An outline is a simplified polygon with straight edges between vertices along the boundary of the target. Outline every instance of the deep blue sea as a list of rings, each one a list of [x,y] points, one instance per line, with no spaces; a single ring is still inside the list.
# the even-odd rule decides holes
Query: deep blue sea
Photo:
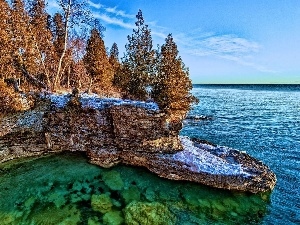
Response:
[[[300,224],[300,85],[194,85],[192,93],[201,100],[199,104],[194,106],[189,115],[200,115],[212,117],[212,120],[190,122],[185,124],[182,134],[189,136],[207,140],[216,144],[227,146],[245,151],[251,155],[259,159],[269,166],[275,173],[277,177],[277,184],[271,195],[271,202],[267,205],[268,210],[261,222],[263,224]]]

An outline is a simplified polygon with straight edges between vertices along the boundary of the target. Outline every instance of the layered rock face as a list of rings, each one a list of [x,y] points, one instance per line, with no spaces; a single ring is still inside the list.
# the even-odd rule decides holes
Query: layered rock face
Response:
[[[275,174],[266,166],[257,160],[244,153],[232,149],[194,142],[184,137],[178,137],[181,126],[181,121],[168,121],[166,115],[160,112],[156,105],[152,103],[125,101],[118,99],[100,99],[94,96],[83,96],[76,98],[69,96],[56,96],[52,95],[42,99],[34,109],[25,112],[3,117],[0,121],[0,162],[20,157],[40,155],[52,152],[67,151],[82,151],[87,152],[90,162],[107,168],[120,163],[145,167],[162,177],[175,180],[184,180],[197,182],[215,187],[234,190],[249,191],[254,193],[273,189],[276,182]]]

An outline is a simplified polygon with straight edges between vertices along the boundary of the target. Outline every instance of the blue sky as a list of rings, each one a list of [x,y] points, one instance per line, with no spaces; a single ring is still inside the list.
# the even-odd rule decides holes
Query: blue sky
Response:
[[[140,8],[143,12],[144,18],[152,32],[154,46],[163,44],[166,36],[172,33],[184,62],[190,68],[190,77],[194,83],[295,83],[300,84],[300,0],[188,0],[117,0],[89,0],[89,4],[94,14],[106,28],[104,39],[106,46],[110,48],[113,42],[117,42],[122,57],[127,39],[127,35],[131,34],[134,27],[135,16]],[[54,7],[53,3],[49,0],[49,7]]]

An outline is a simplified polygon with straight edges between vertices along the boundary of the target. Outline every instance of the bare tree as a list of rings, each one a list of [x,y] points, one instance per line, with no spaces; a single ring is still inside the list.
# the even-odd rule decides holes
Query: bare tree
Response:
[[[63,36],[62,51],[59,58],[58,63],[56,74],[54,78],[53,85],[53,89],[55,90],[56,89],[63,69],[62,70],[62,65],[66,55],[68,46],[69,37],[71,32],[77,29],[84,29],[85,25],[86,26],[92,25],[91,24],[92,19],[91,14],[87,6],[87,1],[85,0],[59,0],[59,5],[61,8],[61,13],[63,21],[63,28],[64,32]]]

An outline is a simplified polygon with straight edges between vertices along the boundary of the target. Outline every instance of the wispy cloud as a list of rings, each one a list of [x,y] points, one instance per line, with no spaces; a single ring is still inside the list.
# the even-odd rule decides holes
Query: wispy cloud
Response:
[[[59,7],[58,3],[54,0],[49,0],[48,3],[47,7],[51,9],[52,8],[58,9]]]
[[[128,23],[123,20],[119,18],[110,16],[106,14],[100,13],[96,13],[98,12],[94,13],[93,12],[94,17],[101,20],[102,21],[108,24],[120,26],[120,27],[128,29],[133,29],[134,27],[135,26],[131,23]]]
[[[266,67],[255,61],[255,55],[261,51],[262,47],[259,43],[234,34],[222,34],[220,35],[213,32],[204,32],[200,29],[196,29],[188,33],[175,34],[174,37],[176,42],[183,51],[188,54],[201,57],[204,56],[212,56],[226,60],[232,61],[240,65],[250,67],[262,72],[277,72]],[[93,10],[94,16],[107,24],[121,27],[127,29],[135,29],[135,16],[118,9],[117,6],[113,7],[108,7],[99,3],[94,3],[93,1],[89,0],[88,3]],[[159,26],[157,21],[147,22],[151,30],[152,35],[162,39],[166,38],[170,28],[162,27]]]
[[[105,8],[104,8],[106,12],[111,13],[117,16],[122,16],[120,17],[132,19],[135,18],[135,15],[127,14],[122,10],[117,10],[117,7],[112,7],[114,8],[109,7]]]
[[[257,43],[253,41],[248,40],[244,38],[238,37],[235,35],[218,35],[210,33],[205,33],[198,35],[186,35],[184,34],[176,35],[175,38],[178,42],[185,46],[185,47],[190,53],[201,56],[212,55],[232,55],[239,56],[246,55],[260,51],[261,46]]]
[[[103,8],[101,7],[105,7],[103,5],[99,3],[95,3],[91,1],[88,1],[88,4],[92,7],[98,9]]]
[[[257,63],[255,63],[253,59],[256,53],[257,53],[262,49],[261,45],[254,41],[231,34],[224,34],[220,35],[213,33],[204,33],[199,30],[191,32],[190,34],[180,34],[175,36],[175,40],[182,46],[187,53],[197,56],[213,56],[236,62],[238,64],[250,67],[262,72],[276,72],[265,67]]]
[[[108,7],[102,4],[98,3],[94,3],[94,2],[89,0],[88,3],[92,10],[94,16],[99,19],[103,22],[110,25],[114,25],[127,29],[133,29],[134,27],[134,21],[132,21],[135,17],[134,15],[128,14],[124,11],[122,10],[118,10],[117,7]]]
[[[118,10],[116,6],[114,7],[108,7],[99,3],[95,3],[89,0],[88,3],[90,7],[94,8],[99,10],[100,9],[106,13],[111,14],[114,16],[131,19],[135,18],[135,15],[128,14],[124,11],[122,10]]]

